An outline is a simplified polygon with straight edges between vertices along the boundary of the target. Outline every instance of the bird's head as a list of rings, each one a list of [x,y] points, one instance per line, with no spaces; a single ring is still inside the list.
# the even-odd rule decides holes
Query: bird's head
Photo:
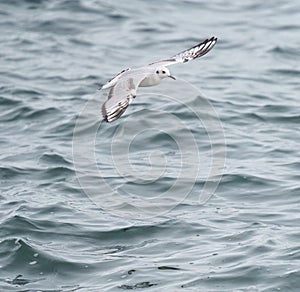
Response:
[[[158,75],[160,79],[165,79],[163,78],[169,77],[175,80],[177,79],[173,76],[171,74],[168,68],[161,66],[163,67],[160,67],[156,68],[155,73],[156,74]]]

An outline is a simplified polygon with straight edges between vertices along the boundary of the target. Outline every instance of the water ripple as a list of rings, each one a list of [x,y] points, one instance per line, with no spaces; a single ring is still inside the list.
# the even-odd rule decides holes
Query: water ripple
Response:
[[[29,0],[20,1],[13,0],[0,3],[1,44],[0,127],[1,140],[0,167],[1,188],[0,197],[0,291],[116,291],[129,290],[170,291],[299,291],[299,237],[299,167],[299,75],[299,4],[295,2],[274,1],[270,3],[258,1],[228,2],[223,0],[208,2],[189,0],[180,2],[168,1],[143,1],[122,2],[65,0],[59,1]],[[126,116],[117,122],[100,127],[95,138],[95,156],[104,181],[124,198],[129,193],[144,199],[154,198],[170,188],[181,169],[184,178],[176,192],[193,183],[193,188],[187,198],[167,214],[146,221],[115,217],[107,210],[99,208],[88,198],[77,180],[72,154],[72,140],[76,120],[88,100],[95,98],[95,123],[88,123],[90,117],[83,118],[81,134],[98,126],[101,115],[101,105],[106,96],[96,93],[100,85],[123,68],[138,66],[172,55],[212,35],[218,36],[218,43],[210,54],[196,61],[170,68],[177,79],[184,79],[198,87],[220,116],[226,140],[227,154],[224,174],[215,195],[204,205],[199,206],[197,198],[206,180],[193,181],[193,167],[198,161],[188,161],[184,169],[180,168],[180,151],[171,136],[177,135],[184,143],[187,132],[156,113],[159,109],[184,121],[197,141],[201,167],[208,163],[210,137],[189,107],[148,94],[152,89],[141,91],[128,113],[137,129],[146,129],[129,141],[129,155],[117,146],[114,159],[126,170],[125,156],[140,175],[159,165],[165,157],[166,171],[159,177],[146,184],[140,184],[140,179],[128,172],[121,176],[112,161],[111,141],[122,143],[125,136],[116,136],[116,130],[126,122]],[[153,122],[158,120],[169,130],[169,134],[153,130]],[[159,150],[161,155],[150,163],[149,154]],[[120,201],[115,204],[132,211],[124,202]],[[97,176],[90,181],[97,185]],[[108,200],[111,194],[101,194]],[[187,145],[186,152],[191,151],[191,145]],[[216,180],[213,175],[208,182]]]

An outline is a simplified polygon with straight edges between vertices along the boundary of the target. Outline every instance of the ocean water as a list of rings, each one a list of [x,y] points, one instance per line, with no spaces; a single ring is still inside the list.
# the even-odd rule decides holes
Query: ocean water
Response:
[[[0,91],[0,291],[223,291],[300,291],[300,96],[300,5],[298,1],[192,1],[111,1],[97,0],[85,1],[1,0],[0,5],[0,72],[1,76]],[[97,89],[123,68],[139,66],[173,55],[211,36],[217,36],[219,41],[209,54],[198,60],[169,67],[178,81],[166,80],[160,86],[140,91],[135,101],[118,121],[108,124],[101,123],[101,105],[108,94]]]

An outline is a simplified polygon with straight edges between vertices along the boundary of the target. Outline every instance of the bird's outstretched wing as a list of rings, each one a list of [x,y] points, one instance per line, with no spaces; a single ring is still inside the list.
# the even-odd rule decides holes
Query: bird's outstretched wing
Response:
[[[106,89],[111,87],[115,85],[120,78],[121,78],[124,73],[132,69],[130,68],[126,68],[128,69],[125,69],[120,72],[105,83],[101,88],[102,89]]]
[[[189,49],[183,51],[169,58],[151,63],[148,65],[153,66],[151,65],[160,66],[167,66],[178,63],[184,63],[202,56],[206,54],[213,48],[217,41],[217,37],[213,37],[209,39],[207,39],[201,43],[196,45]]]
[[[141,74],[136,72],[131,72],[119,80],[111,89],[109,93],[107,101],[103,104],[102,109],[102,113],[103,117],[106,122],[111,122],[119,118],[125,111],[129,105],[133,100],[136,97],[137,89],[141,81],[146,77],[146,73]],[[131,70],[134,71],[136,70]]]

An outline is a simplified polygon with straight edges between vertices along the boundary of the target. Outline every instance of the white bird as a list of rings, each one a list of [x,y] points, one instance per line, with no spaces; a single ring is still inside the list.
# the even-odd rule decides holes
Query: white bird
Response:
[[[138,87],[146,87],[160,84],[161,80],[168,77],[175,79],[171,74],[167,66],[178,63],[184,63],[202,56],[209,52],[213,48],[217,41],[217,37],[212,37],[199,44],[198,44],[191,48],[175,55],[169,58],[151,63],[144,67],[133,69],[128,68],[122,71],[102,86],[102,89],[111,88],[109,92],[107,101],[103,104],[102,109],[103,118],[107,122],[111,122],[119,118],[125,111],[128,106],[136,96]]]

